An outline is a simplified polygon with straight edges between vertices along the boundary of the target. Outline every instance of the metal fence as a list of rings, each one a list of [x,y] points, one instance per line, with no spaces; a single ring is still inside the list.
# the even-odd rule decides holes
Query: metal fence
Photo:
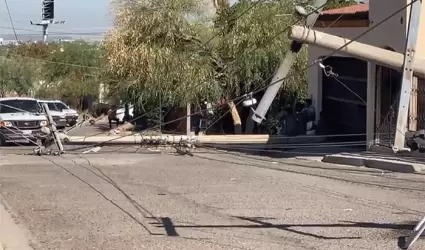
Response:
[[[398,132],[396,126],[399,100],[401,88],[401,73],[391,70],[385,68],[377,69],[377,80],[379,83],[377,89],[376,118],[377,122],[375,126],[375,135],[376,141],[379,145],[391,147],[393,144],[395,133]],[[409,110],[407,130],[414,131],[425,129],[425,79],[421,79],[415,77],[412,84],[412,89]]]

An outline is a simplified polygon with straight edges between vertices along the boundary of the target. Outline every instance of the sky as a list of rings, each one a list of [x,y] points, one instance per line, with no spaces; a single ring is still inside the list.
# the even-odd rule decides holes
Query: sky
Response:
[[[99,37],[105,31],[112,27],[113,18],[110,11],[109,0],[55,0],[55,21],[65,21],[65,24],[56,24],[49,27],[49,35],[72,35],[74,39],[90,37]],[[30,21],[36,22],[41,20],[41,0],[7,0],[15,28],[18,34],[22,34],[41,35],[41,27],[34,26],[30,25]],[[0,1],[0,37],[5,34],[13,34],[13,30],[9,18],[5,3],[4,1]],[[231,4],[238,0],[230,0]]]
[[[109,0],[55,0],[55,21],[60,21],[64,20],[65,24],[55,24],[49,27],[49,34],[54,35],[59,33],[63,34],[65,33],[69,34],[82,33],[86,36],[86,33],[92,33],[98,35],[111,27],[113,19],[110,13],[109,4]],[[30,25],[30,21],[39,22],[41,18],[41,0],[7,0],[15,28],[18,34],[41,34],[41,27],[34,26]],[[0,1],[0,38],[2,34],[12,34],[13,32],[7,11],[4,1]]]

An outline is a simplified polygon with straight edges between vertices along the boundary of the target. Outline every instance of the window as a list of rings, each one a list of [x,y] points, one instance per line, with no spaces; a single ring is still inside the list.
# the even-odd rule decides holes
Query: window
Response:
[[[40,102],[41,106],[42,105],[45,103],[46,103],[49,109],[49,110],[54,111],[61,111],[57,106],[55,103],[51,102]]]
[[[61,102],[56,102],[55,105],[61,110],[65,109],[69,109],[69,107],[65,104]]]
[[[25,112],[38,113],[41,111],[38,102],[34,100],[23,100],[17,99],[15,100],[8,100],[0,101],[0,113],[16,113]]]

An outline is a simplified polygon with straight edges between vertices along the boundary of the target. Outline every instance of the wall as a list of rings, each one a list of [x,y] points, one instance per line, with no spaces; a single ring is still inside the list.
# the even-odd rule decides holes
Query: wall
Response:
[[[417,43],[416,55],[414,56],[419,56],[425,58],[425,46],[419,46],[417,45],[424,44],[425,44],[425,32],[419,32],[425,30],[425,4],[422,4],[421,9],[421,14],[419,27],[418,31],[419,30],[418,36]]]

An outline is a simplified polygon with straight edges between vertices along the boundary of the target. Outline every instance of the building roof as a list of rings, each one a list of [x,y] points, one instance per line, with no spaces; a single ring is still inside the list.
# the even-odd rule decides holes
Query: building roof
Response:
[[[365,13],[369,12],[369,5],[368,3],[364,3],[362,4],[358,4],[340,8],[326,10],[322,12],[322,15],[337,15],[346,14],[351,15],[361,13]]]

